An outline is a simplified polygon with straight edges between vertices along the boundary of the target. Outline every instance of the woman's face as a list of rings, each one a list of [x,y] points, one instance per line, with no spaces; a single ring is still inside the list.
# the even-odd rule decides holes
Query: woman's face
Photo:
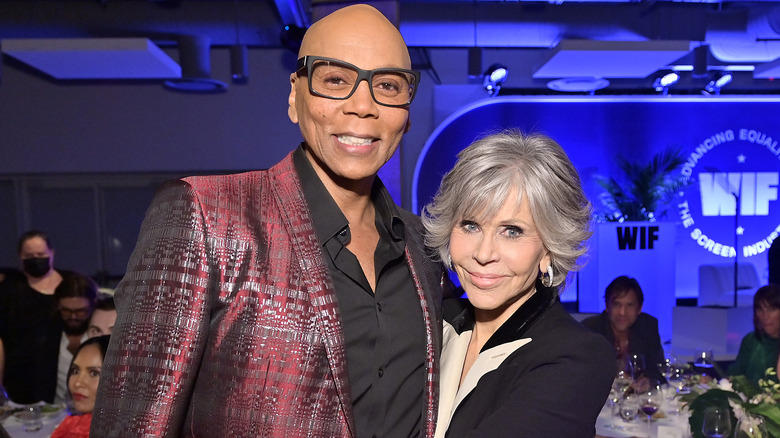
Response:
[[[83,347],[78,353],[74,360],[70,371],[68,383],[70,393],[76,410],[82,413],[89,413],[93,411],[102,367],[102,359],[99,347],[94,344]]]
[[[757,317],[761,328],[769,337],[776,338],[780,337],[780,309],[771,306],[766,303],[761,303],[756,312]]]
[[[463,218],[453,229],[450,239],[450,254],[453,266],[470,301],[477,311],[491,319],[503,322],[535,292],[535,283],[540,271],[545,271],[550,263],[549,256],[538,233],[526,199],[519,205],[515,202],[516,196],[512,192],[494,218],[481,221],[475,218]]]

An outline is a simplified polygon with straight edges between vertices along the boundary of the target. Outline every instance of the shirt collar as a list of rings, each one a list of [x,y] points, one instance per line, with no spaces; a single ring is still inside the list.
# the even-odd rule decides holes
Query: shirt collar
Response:
[[[312,218],[318,219],[311,221],[321,245],[338,234],[348,226],[348,221],[321,181],[305,154],[303,142],[293,153],[293,161],[301,183],[301,188]],[[405,237],[405,226],[398,209],[381,180],[376,176],[372,189],[371,198],[381,223],[394,241],[403,241]]]

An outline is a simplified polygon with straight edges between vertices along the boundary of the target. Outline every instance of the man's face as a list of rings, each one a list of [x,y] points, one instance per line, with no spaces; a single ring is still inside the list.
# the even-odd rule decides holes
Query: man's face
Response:
[[[92,312],[92,308],[88,299],[81,297],[68,297],[59,299],[59,308],[60,314],[65,325],[65,332],[68,334],[82,334],[87,330],[88,322]]]
[[[642,308],[637,299],[636,294],[632,289],[615,294],[607,304],[606,308],[613,330],[617,332],[623,332],[628,331],[635,322],[641,312]]]
[[[108,310],[96,309],[91,316],[88,329],[88,336],[93,337],[111,334],[117,317],[117,313],[116,310]]]
[[[307,146],[307,154],[315,170],[326,185],[333,183],[339,186],[367,179],[372,181],[378,170],[392,157],[408,127],[408,108],[395,108],[380,105],[373,100],[368,82],[362,81],[353,95],[346,100],[337,100],[311,95],[308,89],[308,78],[292,73],[291,78],[291,92],[289,98],[289,118],[299,125]],[[410,68],[408,50],[392,25],[361,8],[356,8],[351,12],[325,18],[310,29],[302,45],[301,55],[323,56],[347,62],[366,70],[383,67]]]

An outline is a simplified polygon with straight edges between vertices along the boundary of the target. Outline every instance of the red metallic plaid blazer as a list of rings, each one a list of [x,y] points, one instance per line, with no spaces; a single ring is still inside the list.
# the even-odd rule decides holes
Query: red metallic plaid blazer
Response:
[[[116,291],[118,318],[104,365],[91,431],[94,437],[125,436],[277,437],[355,437],[343,334],[336,297],[290,155],[269,170],[233,175],[189,178],[164,184],[149,209],[126,274]],[[403,211],[408,226],[406,255],[425,319],[427,344],[423,435],[432,438],[435,426],[439,352],[441,343],[441,269],[425,257],[418,218]]]

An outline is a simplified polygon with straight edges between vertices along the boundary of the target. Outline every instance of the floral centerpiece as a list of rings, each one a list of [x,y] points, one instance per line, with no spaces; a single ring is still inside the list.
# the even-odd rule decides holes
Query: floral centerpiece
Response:
[[[760,379],[757,386],[745,376],[733,376],[729,379],[722,379],[718,381],[705,378],[697,381],[691,388],[692,392],[679,396],[690,412],[689,423],[694,438],[706,438],[702,433],[703,414],[706,408],[712,406],[729,407],[731,414],[732,425],[736,429],[738,423],[744,427],[757,422],[759,418],[763,420],[770,437],[780,437],[780,385],[777,381],[777,374],[773,368],[768,368],[765,374],[765,378]],[[750,438],[766,438],[757,433]]]

